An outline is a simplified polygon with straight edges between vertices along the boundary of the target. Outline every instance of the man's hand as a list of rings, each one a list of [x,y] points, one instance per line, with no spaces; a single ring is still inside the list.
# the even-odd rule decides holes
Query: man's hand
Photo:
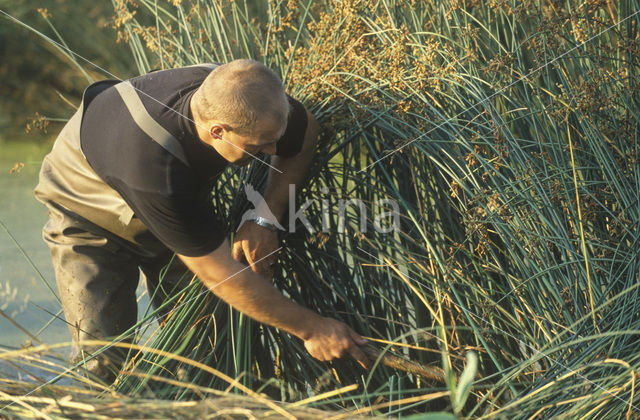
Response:
[[[250,221],[246,221],[234,236],[234,242],[232,248],[232,255],[235,260],[239,262],[243,262],[243,256],[254,272],[264,275],[271,278],[273,274],[272,264],[276,261],[277,255],[274,251],[278,248],[278,240],[277,233],[256,224]]]
[[[361,364],[364,368],[368,368],[371,362],[360,348],[368,342],[345,324],[332,318],[323,318],[321,322],[316,325],[316,327],[309,337],[304,340],[305,347],[310,354],[315,358],[321,361],[328,361],[336,358],[340,358],[349,354]]]

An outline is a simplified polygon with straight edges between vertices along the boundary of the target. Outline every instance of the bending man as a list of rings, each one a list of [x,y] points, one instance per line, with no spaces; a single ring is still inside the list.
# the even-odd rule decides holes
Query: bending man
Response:
[[[242,224],[231,247],[210,208],[209,188],[228,164],[246,165],[261,153],[273,156],[267,183],[264,195],[267,206],[278,219],[288,207],[288,185],[301,182],[315,151],[318,127],[312,115],[300,103],[287,95],[278,77],[262,64],[247,59],[220,65],[208,64],[154,72],[124,82],[109,80],[93,84],[84,92],[82,104],[60,133],[50,154],[43,161],[36,197],[47,206],[50,216],[42,235],[50,248],[64,313],[76,347],[73,362],[83,358],[82,340],[116,337],[137,322],[136,290],[140,269],[147,280],[150,295],[157,296],[159,271],[174,254],[217,296],[236,309],[262,323],[277,327],[303,340],[308,353],[320,360],[329,360],[349,354],[366,364],[366,357],[359,348],[365,341],[342,322],[321,316],[288,300],[268,281],[274,255],[264,258],[277,249],[278,241],[270,223],[261,218]],[[85,368],[109,380],[120,367],[113,357],[98,357],[85,364]],[[253,270],[244,270],[243,256]]]

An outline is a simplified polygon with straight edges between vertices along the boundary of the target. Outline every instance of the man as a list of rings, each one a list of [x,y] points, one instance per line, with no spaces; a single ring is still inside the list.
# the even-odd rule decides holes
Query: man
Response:
[[[162,297],[157,284],[160,270],[174,254],[218,297],[255,320],[281,329],[303,340],[308,353],[320,360],[329,360],[349,354],[365,365],[368,361],[359,347],[366,342],[343,322],[321,316],[292,302],[271,285],[270,268],[278,242],[272,226],[261,218],[243,224],[235,236],[232,251],[224,233],[209,208],[208,188],[228,164],[245,165],[262,153],[273,156],[264,196],[271,211],[280,219],[288,205],[288,185],[302,181],[314,153],[318,128],[314,118],[301,104],[285,94],[280,78],[260,63],[249,60],[238,60],[222,65],[202,65],[154,72],[123,82],[109,80],[93,84],[84,92],[82,105],[60,133],[50,154],[44,159],[35,196],[48,207],[50,218],[43,230],[43,238],[49,244],[63,308],[75,346],[75,362],[94,349],[82,347],[82,340],[113,337],[129,329],[138,320],[135,295],[140,269],[145,277],[150,294]],[[120,362],[113,353],[87,362],[84,367],[100,376],[112,378],[106,368],[117,371]],[[253,270],[244,270],[243,256]]]

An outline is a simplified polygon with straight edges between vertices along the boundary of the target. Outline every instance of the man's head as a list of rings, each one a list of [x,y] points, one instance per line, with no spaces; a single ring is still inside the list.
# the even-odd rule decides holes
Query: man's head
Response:
[[[281,81],[272,71],[259,62],[244,59],[233,61],[218,67],[211,72],[194,94],[191,101],[191,108],[201,140],[213,147],[228,161],[237,164],[247,164],[257,153],[275,154],[275,143],[283,134],[286,128],[289,110],[289,103]]]

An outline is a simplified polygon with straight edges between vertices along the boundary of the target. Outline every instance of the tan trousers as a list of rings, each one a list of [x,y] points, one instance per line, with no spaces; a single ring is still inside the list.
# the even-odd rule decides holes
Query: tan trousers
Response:
[[[83,340],[106,340],[115,339],[130,342],[133,337],[132,328],[137,321],[137,309],[136,292],[141,270],[154,306],[158,309],[169,295],[176,292],[176,288],[184,287],[191,278],[190,272],[179,259],[174,258],[160,283],[160,272],[171,259],[173,254],[166,247],[162,253],[153,253],[119,237],[56,204],[48,203],[49,219],[43,230],[43,237],[50,249],[57,284],[64,312],[74,342],[71,359],[72,363],[80,363],[83,368],[108,383],[113,381],[122,366],[126,352],[114,347],[102,352],[99,346],[81,346]],[[100,354],[93,358],[92,354],[100,350]]]

